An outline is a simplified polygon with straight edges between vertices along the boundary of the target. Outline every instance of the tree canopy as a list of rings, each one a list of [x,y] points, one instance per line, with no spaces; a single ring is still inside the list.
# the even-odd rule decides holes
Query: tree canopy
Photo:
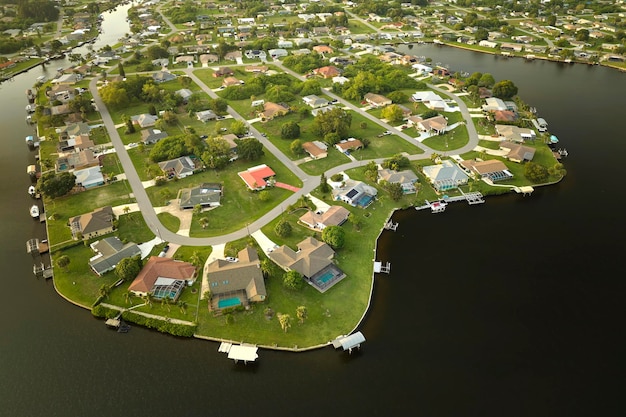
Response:
[[[333,248],[338,249],[343,247],[345,243],[345,233],[344,229],[339,226],[329,226],[323,229],[322,236],[322,240]]]
[[[492,92],[494,96],[503,99],[509,99],[513,97],[518,94],[518,89],[512,81],[508,80],[502,80],[493,86]]]
[[[117,277],[125,281],[129,281],[133,279],[138,275],[141,270],[143,266],[140,256],[131,257],[125,258],[119,261],[115,268],[115,273]]]
[[[76,178],[73,173],[65,172],[57,175],[52,170],[43,174],[40,179],[39,190],[45,195],[51,198],[57,198],[66,195],[75,185]]]
[[[286,272],[283,276],[283,286],[289,289],[296,290],[301,289],[304,285],[304,281],[301,274],[294,270]]]
[[[328,111],[317,115],[313,123],[312,130],[315,135],[321,138],[325,137],[328,133],[336,133],[342,139],[347,137],[351,125],[352,115],[344,109],[338,107]]]
[[[237,152],[240,158],[251,161],[256,160],[260,158],[264,155],[263,146],[259,140],[255,138],[246,138],[244,139],[237,139],[234,141],[238,144]]]

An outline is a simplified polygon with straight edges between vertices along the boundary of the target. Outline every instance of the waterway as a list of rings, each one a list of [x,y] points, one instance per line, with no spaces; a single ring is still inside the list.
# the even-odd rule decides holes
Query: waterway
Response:
[[[625,245],[622,158],[625,152],[623,107],[626,78],[619,72],[596,67],[501,59],[450,48],[415,46],[413,51],[463,71],[491,72],[496,79],[513,79],[525,101],[536,107],[571,155],[564,161],[569,174],[561,184],[536,191],[527,198],[515,195],[492,198],[478,208],[456,203],[439,215],[408,210],[396,214],[399,230],[382,235],[378,259],[392,262],[392,274],[376,277],[373,305],[360,330],[368,338],[361,352],[350,356],[329,348],[301,354],[261,351],[257,365],[237,366],[217,351],[217,343],[173,338],[134,326],[128,334],[114,333],[84,310],[69,304],[56,294],[50,281],[37,280],[32,273],[32,260],[25,250],[25,241],[42,233],[42,226],[30,218],[26,166],[35,160],[23,141],[33,131],[24,121],[25,92],[42,72],[38,68],[0,85],[1,171],[0,199],[2,287],[4,297],[0,305],[0,416],[95,416],[150,415],[156,416],[323,415],[372,416],[409,415],[440,416],[490,415],[609,416],[621,414],[624,365],[623,299],[625,287],[621,270]]]

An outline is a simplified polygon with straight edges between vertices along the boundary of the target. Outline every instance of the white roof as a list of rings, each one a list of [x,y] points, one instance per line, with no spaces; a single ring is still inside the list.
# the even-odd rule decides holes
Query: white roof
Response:
[[[232,345],[228,353],[228,358],[233,360],[254,361],[259,357],[257,353],[258,349],[256,346]]]
[[[349,350],[353,348],[358,346],[365,341],[364,335],[360,331],[350,335],[342,338],[338,340],[339,344],[340,344],[344,351]]]

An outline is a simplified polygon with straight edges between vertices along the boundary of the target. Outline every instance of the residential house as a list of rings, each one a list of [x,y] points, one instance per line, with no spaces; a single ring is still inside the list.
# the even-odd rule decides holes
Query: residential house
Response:
[[[71,113],[72,113],[72,109],[70,108],[69,104],[62,104],[60,105],[52,106],[50,109],[50,115],[52,116],[65,115]]]
[[[141,131],[141,140],[145,145],[153,144],[168,136],[167,132],[163,132],[157,129],[145,129]]]
[[[168,71],[158,71],[152,75],[154,82],[159,83],[170,81],[176,79],[176,75]]]
[[[197,166],[193,159],[188,156],[183,156],[178,158],[166,161],[160,162],[158,164],[161,169],[168,178],[173,178],[174,176],[178,178],[184,178],[192,175],[198,169],[202,166]]]
[[[332,110],[336,108],[334,105],[325,105],[327,106],[315,108],[311,110],[311,113],[313,117],[316,117],[317,115],[325,113]]]
[[[75,184],[86,189],[92,188],[98,186],[104,185],[105,181],[99,165],[94,166],[76,170],[73,172],[75,177]]]
[[[89,135],[91,129],[89,125],[83,122],[75,123],[62,127],[58,128],[54,131],[59,134],[59,139],[61,140],[69,138],[74,138],[80,135]]]
[[[497,110],[492,113],[493,114],[493,118],[495,122],[509,122],[509,123],[513,122],[518,119],[517,118],[517,114],[513,111],[509,110]]]
[[[447,109],[447,106],[443,98],[437,94],[431,91],[418,91],[412,95],[411,99],[415,102],[422,103],[428,108],[432,110],[442,111]]]
[[[157,116],[145,113],[139,115],[131,116],[131,121],[136,124],[141,128],[145,128],[154,126],[155,125],[158,118]]]
[[[231,76],[235,73],[234,72],[231,68],[227,67],[219,67],[212,75],[217,78],[218,77]]]
[[[441,164],[437,164],[423,167],[423,172],[437,192],[445,191],[457,188],[468,183],[469,178],[465,171],[458,166],[457,164],[450,160],[443,160]]]
[[[392,102],[391,100],[384,96],[377,94],[371,93],[367,93],[364,95],[364,99],[367,103],[376,108],[384,107],[391,104]]]
[[[90,149],[86,149],[76,152],[60,153],[55,163],[55,171],[60,172],[71,171],[75,169],[79,169],[99,165],[99,160]]]
[[[195,60],[194,56],[188,55],[180,55],[182,56],[177,56],[174,61],[178,64],[182,63],[187,65],[188,66],[193,66],[193,64]]]
[[[218,62],[219,60],[219,56],[215,54],[201,54],[199,57],[200,62],[203,67],[207,67],[211,63]]]
[[[94,272],[100,277],[107,272],[114,270],[117,264],[123,259],[137,256],[141,256],[141,251],[137,244],[130,242],[124,244],[118,237],[112,236],[96,241],[90,244],[91,249],[97,254],[89,259],[89,265]]]
[[[196,112],[196,116],[198,120],[205,123],[209,121],[217,119],[217,114],[216,114],[211,110],[202,110],[204,111]]]
[[[337,67],[333,66],[326,66],[318,68],[317,68],[313,70],[313,74],[321,77],[325,79],[331,79],[334,77],[341,75],[341,72]]]
[[[69,219],[69,223],[73,237],[76,239],[80,237],[85,240],[113,232],[114,228],[114,224],[113,223],[115,219],[111,205],[106,207],[99,208],[89,213],[83,214]]]
[[[350,211],[341,206],[330,206],[325,212],[317,211],[309,211],[299,218],[299,221],[311,229],[316,230],[322,230],[329,226],[341,226],[348,218]]]
[[[69,85],[74,84],[82,79],[82,75],[80,74],[73,73],[69,73],[67,74],[63,74],[57,78],[56,78],[52,80],[52,84],[65,85]]]
[[[263,111],[259,112],[257,116],[261,118],[261,122],[265,122],[273,119],[276,117],[283,116],[289,112],[289,108],[283,104],[279,104],[271,102],[265,102],[263,105]]]
[[[343,182],[341,187],[333,189],[332,192],[333,198],[338,201],[342,201],[354,207],[367,207],[375,198],[377,194],[377,189],[362,182],[349,179]]]
[[[268,71],[268,67],[263,65],[250,65],[245,67],[245,71],[257,74],[263,74],[267,72]]]
[[[266,52],[262,50],[248,50],[243,54],[249,59],[256,59],[265,60],[267,56]]]
[[[333,50],[330,46],[326,45],[317,45],[313,47],[312,50],[320,54],[332,54],[333,52]]]
[[[303,98],[303,102],[312,108],[317,108],[325,106],[329,104],[329,101],[316,95],[308,95],[304,97]]]
[[[360,140],[352,138],[348,138],[350,139],[340,141],[339,143],[335,144],[335,147],[342,153],[360,149],[363,147],[363,143]]]
[[[474,159],[469,160],[464,160],[460,162],[460,165],[465,168],[468,172],[476,175],[482,178],[487,178],[494,182],[509,179],[513,177],[513,175],[508,169],[506,165],[501,161],[495,159],[483,161],[477,161]]]
[[[401,185],[404,194],[414,193],[416,191],[415,184],[418,180],[417,175],[413,171],[409,170],[397,171],[390,169],[380,169],[378,172],[378,183],[384,181],[390,184],[395,184],[397,183]]]
[[[288,56],[288,52],[286,49],[280,48],[276,48],[278,49],[272,49],[268,50],[269,55],[274,59],[275,59]]]
[[[440,134],[444,132],[447,127],[448,122],[446,118],[442,115],[438,115],[427,119],[423,119],[419,116],[412,116],[408,118],[409,124],[415,126],[419,130],[425,132],[434,132]]]
[[[526,146],[520,144],[507,141],[500,142],[500,149],[508,150],[508,154],[504,156],[511,161],[519,163],[526,161],[530,161],[534,158],[535,150],[534,148]]]
[[[226,53],[224,57],[225,60],[236,61],[242,58],[242,52],[240,51],[233,51]]]
[[[75,136],[71,138],[60,139],[57,145],[57,151],[60,153],[64,153],[70,151],[81,151],[86,149],[90,149],[94,148],[95,144],[86,133],[82,135]]]
[[[297,245],[298,251],[295,251],[288,246],[284,245],[271,252],[269,256],[276,264],[286,271],[298,271],[304,278],[309,279],[330,265],[335,254],[334,250],[327,244],[312,237],[307,237]]]
[[[504,101],[498,98],[494,97],[490,97],[485,99],[486,103],[485,105],[482,105],[482,110],[485,112],[492,112],[500,110],[501,111],[507,110],[508,108],[504,102]]]
[[[136,296],[144,297],[150,294],[156,299],[163,299],[167,298],[173,301],[177,300],[186,285],[192,285],[196,278],[196,267],[189,263],[168,258],[152,256],[147,262],[135,279],[130,285],[128,290]]]
[[[536,134],[534,130],[527,128],[522,128],[512,125],[506,125],[496,124],[495,127],[497,134],[502,137],[506,140],[514,142],[521,143],[528,140],[533,140],[536,138]]]
[[[223,87],[237,86],[242,84],[243,82],[236,78],[237,77],[228,76],[226,77],[224,77],[222,84]]]
[[[184,88],[176,91],[175,94],[181,97],[182,98],[184,103],[187,103],[189,99],[193,94],[193,92],[189,89]]]
[[[318,141],[313,141],[311,142],[304,142],[302,145],[303,150],[313,159],[319,159],[324,158],[328,156],[327,145],[322,142]]]
[[[179,205],[180,209],[192,209],[197,206],[201,206],[202,208],[215,207],[219,206],[223,190],[222,184],[216,183],[203,183],[195,187],[180,189],[178,196]]]
[[[248,246],[238,253],[238,262],[231,262],[222,259],[218,259],[208,264],[207,271],[208,286],[211,294],[211,299],[209,305],[212,310],[228,307],[232,307],[231,300],[238,297],[240,304],[246,306],[252,302],[260,302],[264,301],[267,295],[262,271],[260,267],[260,263],[257,252],[253,248]],[[221,302],[224,300],[230,300],[226,303]]]
[[[225,134],[227,135],[222,135],[221,138],[227,142],[229,146],[229,149],[231,153],[237,153],[238,144],[234,141],[239,138],[234,134]]]
[[[270,179],[274,177],[276,174],[271,168],[264,164],[260,165],[249,168],[245,171],[238,172],[239,177],[241,178],[249,189],[255,191],[264,189],[271,182]]]

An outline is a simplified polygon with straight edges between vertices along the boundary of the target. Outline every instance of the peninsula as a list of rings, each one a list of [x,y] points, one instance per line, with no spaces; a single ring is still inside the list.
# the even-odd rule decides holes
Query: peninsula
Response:
[[[354,332],[367,311],[375,277],[373,256],[377,238],[396,209],[428,208],[437,213],[454,201],[482,202],[485,196],[514,192],[527,196],[536,187],[560,181],[565,175],[557,140],[533,109],[521,100],[513,80],[496,80],[488,73],[460,74],[420,57],[398,54],[392,46],[368,44],[358,50],[334,35],[367,26],[341,6],[315,4],[305,11],[277,6],[254,12],[207,1],[203,8],[186,1],[181,8],[170,2],[128,4],[132,32],[115,44],[82,58],[76,65],[35,86],[32,120],[37,122],[39,162],[36,190],[42,194],[55,287],[61,296],[101,317],[116,317],[177,335],[249,343],[268,348],[303,350],[327,345],[333,338]]]

